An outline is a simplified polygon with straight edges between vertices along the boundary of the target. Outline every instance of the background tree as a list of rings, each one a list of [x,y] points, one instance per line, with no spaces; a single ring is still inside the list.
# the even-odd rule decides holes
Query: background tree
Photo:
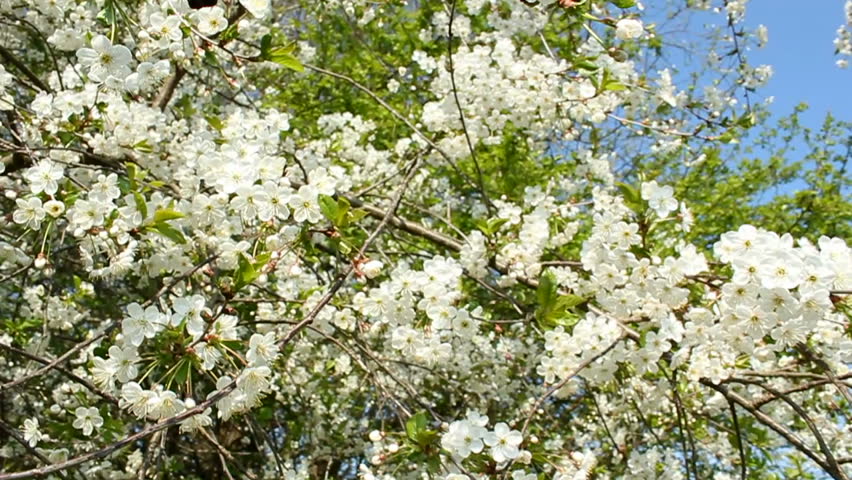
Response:
[[[746,2],[673,2],[640,8],[630,0],[383,2],[48,0],[22,4],[0,0],[0,90],[3,209],[0,243],[0,478],[424,478],[848,478],[852,471],[849,281],[849,124],[829,116],[818,132],[799,124],[800,110],[775,123],[755,94],[772,70],[748,65],[748,47],[763,37],[742,27]],[[715,9],[724,26],[686,40],[675,25],[693,11]],[[707,57],[690,70],[666,68],[682,52]]]

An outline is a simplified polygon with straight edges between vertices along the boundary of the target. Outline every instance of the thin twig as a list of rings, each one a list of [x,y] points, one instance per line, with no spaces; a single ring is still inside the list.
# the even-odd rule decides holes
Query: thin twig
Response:
[[[459,99],[455,77],[455,73],[453,55],[453,26],[457,0],[452,0],[449,13],[447,50],[448,54],[448,71],[450,78],[453,96],[458,112],[460,121],[469,151],[476,170],[480,192],[483,196],[483,200],[490,212],[494,212],[495,208],[488,196],[484,185],[483,176],[476,154],[475,149],[470,137],[461,103]]]
[[[407,126],[426,142],[426,144],[435,149],[460,176],[474,189],[478,188],[475,182],[453,161],[451,156],[442,149],[429,137],[417,127],[407,118],[391,106],[380,97],[363,85],[352,78],[348,76],[306,63],[305,68],[337,79],[345,81],[366,94],[395,117]]]
[[[728,399],[730,409],[732,416],[732,420],[734,427],[741,464],[741,480],[747,480],[747,457],[745,452],[742,432],[740,428],[736,410],[736,406],[732,400]]]
[[[20,434],[17,430],[0,420],[0,429],[10,436],[23,446],[26,451],[45,464],[51,464],[50,460],[31,446],[29,444]],[[60,477],[64,479],[68,479],[63,473],[59,473]]]

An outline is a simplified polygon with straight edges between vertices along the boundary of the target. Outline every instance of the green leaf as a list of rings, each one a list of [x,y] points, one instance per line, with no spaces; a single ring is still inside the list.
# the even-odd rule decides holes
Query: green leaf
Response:
[[[738,134],[736,129],[729,129],[721,135],[717,137],[717,141],[728,144],[734,144],[739,143]]]
[[[153,152],[153,148],[149,143],[148,144],[147,139],[134,144],[132,148],[138,151],[145,153],[149,153]]]
[[[581,316],[577,314],[568,312],[563,312],[557,316],[552,316],[545,320],[545,326],[554,326],[552,327],[560,326],[564,327],[566,331],[570,332],[573,327],[580,321]]]
[[[220,131],[224,128],[224,124],[220,118],[214,115],[206,115],[205,118],[209,125],[215,129],[215,130]]]
[[[332,244],[344,255],[348,255],[352,252],[352,248],[349,244],[345,242],[341,242],[340,239],[333,239]]]
[[[154,214],[153,221],[155,224],[185,217],[185,214],[179,212],[172,209],[157,209]]]
[[[419,412],[409,418],[406,423],[406,432],[409,438],[416,442],[422,432],[426,431],[426,427],[428,422],[425,412]]]
[[[337,221],[339,213],[339,206],[337,201],[335,201],[333,197],[323,194],[318,195],[318,201],[322,212],[327,219],[333,224],[337,225]]]
[[[238,268],[234,276],[235,281],[234,290],[238,291],[256,280],[262,273],[262,269],[268,262],[271,257],[271,253],[265,252],[255,256],[253,263],[245,254],[238,255]]]
[[[643,210],[643,202],[640,191],[631,185],[621,182],[617,182],[616,185],[624,198],[627,205],[636,211],[639,211]]]
[[[348,217],[348,224],[352,224],[356,223],[363,218],[368,215],[367,211],[363,209],[354,209],[349,212]]]
[[[179,385],[184,384],[189,377],[191,373],[192,365],[192,360],[188,357],[183,357],[179,362],[179,364],[174,373],[173,382]]]
[[[151,228],[154,231],[168,238],[174,242],[179,244],[183,244],[187,243],[186,239],[180,230],[179,230],[165,222],[163,222],[154,224]]]
[[[419,448],[420,451],[424,451],[427,446],[438,438],[438,434],[436,431],[427,429],[428,423],[428,418],[425,412],[418,412],[418,413],[409,418],[406,424],[406,433],[409,439],[415,443]]]
[[[133,192],[133,195],[137,210],[139,211],[143,219],[147,217],[147,204],[143,196],[138,192]]]
[[[115,7],[112,1],[106,1],[104,9],[99,12],[96,18],[103,22],[107,25],[111,26],[115,25],[116,21],[116,14]]]
[[[219,67],[220,65],[219,59],[216,55],[212,50],[206,50],[203,55],[203,56],[207,63],[211,66]]]
[[[271,49],[266,60],[271,61],[292,70],[299,72],[304,72],[305,69],[301,62],[291,53],[291,49],[284,47],[278,47]]]
[[[561,295],[557,300],[555,305],[555,309],[561,309],[565,310],[576,307],[586,302],[586,299],[582,297],[577,295],[570,294],[568,295]]]
[[[536,297],[538,305],[535,314],[538,321],[542,323],[556,305],[557,295],[557,285],[555,277],[551,272],[547,272],[540,277],[539,284],[536,293]]]
[[[244,254],[240,254],[238,257],[238,268],[235,275],[235,282],[234,289],[237,291],[250,284],[259,277],[260,273],[256,270],[254,266]]]
[[[343,197],[339,197],[337,201],[338,212],[336,217],[336,221],[334,222],[336,225],[345,226],[348,224],[348,213],[351,207],[350,203],[347,199]]]
[[[134,163],[130,162],[126,162],[125,164],[127,171],[128,179],[131,189],[136,189],[136,180],[138,176],[139,172],[138,166]]]
[[[265,34],[261,39],[261,58],[269,58],[269,53],[272,47],[272,34]]]
[[[619,7],[624,9],[629,8],[635,6],[636,2],[635,0],[610,0],[613,4]]]
[[[536,295],[538,306],[535,312],[535,316],[538,323],[542,328],[552,328],[558,326],[562,326],[569,330],[579,321],[580,315],[574,312],[568,311],[586,302],[585,298],[572,294],[560,295],[555,277],[551,272],[546,272],[540,279]]]
[[[264,60],[270,61],[299,72],[304,72],[304,67],[298,59],[293,55],[294,47],[290,46],[282,46],[274,47],[272,44],[272,35],[268,34],[261,38],[261,53],[260,58]]]
[[[492,218],[485,221],[478,221],[477,226],[486,236],[490,236],[497,232],[509,219],[497,218]]]
[[[607,91],[622,91],[627,89],[627,87],[623,84],[619,82],[615,81],[610,81],[605,84],[603,89]]]
[[[238,25],[239,24],[235,23],[228,26],[219,36],[219,41],[226,43],[236,38],[239,33],[238,29]]]
[[[586,60],[580,60],[582,61],[575,62],[574,65],[575,68],[594,72],[598,70],[600,67],[594,63],[590,61]]]

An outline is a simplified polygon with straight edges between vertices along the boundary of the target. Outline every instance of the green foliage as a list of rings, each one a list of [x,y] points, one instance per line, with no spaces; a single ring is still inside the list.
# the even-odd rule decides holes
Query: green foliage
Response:
[[[560,325],[570,332],[571,328],[580,320],[580,315],[574,311],[576,307],[586,302],[585,298],[575,295],[563,295],[559,293],[555,276],[549,272],[540,277],[538,287],[536,291],[537,307],[535,313],[535,317],[541,328],[550,329]]]
[[[300,72],[304,72],[305,68],[297,58],[293,54],[295,50],[294,46],[273,46],[273,38],[270,33],[261,38],[261,52],[260,59],[273,62],[295,71]]]

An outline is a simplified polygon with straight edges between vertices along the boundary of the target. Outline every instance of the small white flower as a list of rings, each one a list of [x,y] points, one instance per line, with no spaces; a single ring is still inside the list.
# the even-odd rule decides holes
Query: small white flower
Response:
[[[648,201],[650,208],[654,210],[660,218],[665,218],[670,212],[675,211],[678,207],[678,202],[673,197],[674,192],[672,187],[667,185],[660,187],[655,180],[650,182],[644,182],[641,187],[641,194],[642,198]]]
[[[224,10],[219,7],[213,7],[211,8],[204,8],[198,11],[195,18],[199,31],[205,35],[213,35],[222,31],[227,28],[228,22],[224,15]]]
[[[136,72],[129,75],[125,80],[124,86],[126,90],[133,93],[137,93],[160,83],[163,79],[167,77],[170,71],[170,64],[168,60],[161,60],[156,63],[143,62],[138,65]]]
[[[237,379],[237,386],[242,392],[250,403],[254,402],[260,395],[268,390],[270,386],[271,369],[264,366],[246,368]]]
[[[89,436],[92,434],[93,430],[103,425],[103,419],[99,413],[98,409],[95,407],[78,407],[75,411],[76,418],[72,424],[74,428],[81,429],[84,435]]]
[[[35,447],[39,441],[47,437],[39,431],[39,423],[37,418],[33,418],[24,420],[24,424],[22,430],[25,440],[30,447]]]
[[[210,425],[212,424],[212,420],[210,417],[211,409],[207,408],[202,413],[192,416],[181,422],[180,432],[191,432]],[[184,402],[186,409],[192,409],[196,407],[196,403],[194,399],[188,397]]]
[[[38,229],[45,216],[45,210],[43,209],[41,200],[34,197],[27,199],[17,199],[16,202],[18,208],[13,212],[13,219],[15,223],[24,224],[29,228]]]
[[[268,0],[240,0],[240,3],[256,18],[263,18],[267,13],[269,9],[270,1]]]
[[[115,364],[116,372],[116,376],[119,382],[124,383],[135,378],[138,373],[138,369],[135,364],[140,360],[136,348],[129,346],[123,349],[113,344],[109,349],[110,361]]]
[[[149,17],[150,26],[147,31],[159,37],[159,38],[174,42],[181,40],[182,36],[182,32],[180,29],[180,24],[181,20],[179,16],[175,15],[165,16],[159,13],[154,13]]]
[[[370,260],[361,265],[360,269],[365,276],[370,279],[374,278],[380,274],[384,266],[382,262],[377,260]]]
[[[264,335],[258,334],[253,334],[249,342],[249,348],[246,357],[250,365],[255,366],[267,365],[275,360],[278,355],[278,349],[274,332],[270,332]]]
[[[292,210],[293,219],[299,222],[303,222],[307,221],[311,223],[316,223],[320,221],[322,217],[317,198],[318,194],[317,190],[313,186],[307,185],[303,185],[296,194],[292,195],[288,202]]]
[[[166,321],[163,316],[155,306],[149,306],[143,310],[142,306],[137,303],[132,303],[127,306],[128,317],[122,321],[122,332],[129,343],[135,347],[139,347],[145,338],[151,338],[164,328]]]
[[[495,461],[499,463],[517,458],[520,453],[518,446],[522,443],[523,438],[520,432],[516,430],[511,430],[506,423],[502,422],[495,425],[494,431],[486,433],[484,437],[484,441],[491,449],[491,454]]]
[[[100,82],[106,81],[107,77],[114,74],[118,77],[125,78],[124,72],[132,59],[132,55],[129,49],[122,45],[113,45],[111,41],[104,35],[98,35],[92,39],[91,48],[81,48],[77,50],[76,55],[81,65],[89,67],[89,77],[93,80]]]
[[[43,205],[44,211],[49,215],[55,218],[59,217],[65,210],[65,206],[63,202],[56,200],[50,200]]]
[[[64,177],[64,168],[60,165],[49,160],[43,160],[36,165],[28,169],[23,175],[29,183],[31,191],[36,194],[43,192],[53,196],[58,190],[58,181]]]
[[[628,40],[640,37],[644,31],[643,23],[640,20],[627,18],[618,21],[616,25],[616,37],[622,40]]]

